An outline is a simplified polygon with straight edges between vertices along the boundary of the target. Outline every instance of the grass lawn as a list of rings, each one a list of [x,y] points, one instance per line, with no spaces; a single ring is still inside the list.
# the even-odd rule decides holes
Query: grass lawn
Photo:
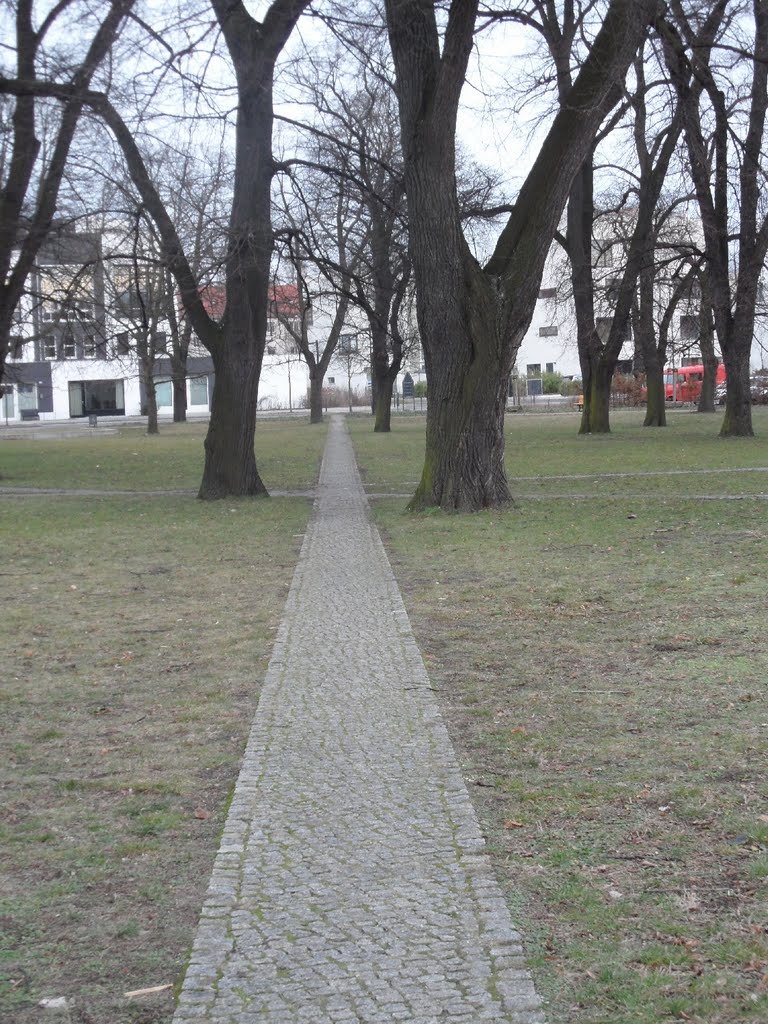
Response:
[[[0,495],[0,605],[3,615],[0,763],[0,1016],[2,1024],[35,1024],[51,1015],[73,1024],[158,1024],[172,1019],[173,989],[130,1000],[124,992],[180,982],[272,642],[310,511],[306,498],[205,502],[183,495],[106,494],[93,496]],[[202,424],[164,429],[157,439],[127,427],[112,435],[92,430],[79,439],[0,441],[0,485],[136,489],[197,488],[202,468]],[[258,426],[257,457],[267,484],[275,490],[309,488],[316,478],[326,431],[302,423],[267,421]],[[37,1007],[42,998],[67,997],[70,1014],[52,1014]]]
[[[508,469],[517,501],[510,509],[467,516],[403,514],[404,498],[378,497],[372,503],[484,829],[495,867],[522,930],[551,1024],[654,1024],[684,1020],[708,1024],[738,1024],[768,1020],[768,515],[768,409],[756,408],[754,440],[719,440],[720,417],[673,412],[666,430],[643,429],[638,413],[615,413],[610,436],[578,437],[576,414],[512,415],[507,424]],[[367,489],[371,494],[410,494],[418,480],[423,452],[423,419],[397,420],[391,436],[373,434],[365,421],[353,421],[352,430]]]
[[[199,421],[185,424],[161,423],[160,434],[147,436],[144,425],[111,423],[100,419],[98,428],[82,427],[82,434],[51,442],[47,428],[33,433],[29,428],[0,430],[0,486],[132,490],[155,490],[198,489],[203,469],[203,443],[208,423]],[[255,446],[259,472],[268,489],[302,490],[313,487],[326,433],[310,425],[308,420],[265,418],[258,421]]]

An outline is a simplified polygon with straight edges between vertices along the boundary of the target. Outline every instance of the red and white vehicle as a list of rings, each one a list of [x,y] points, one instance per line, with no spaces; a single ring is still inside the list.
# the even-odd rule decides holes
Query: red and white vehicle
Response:
[[[665,396],[667,401],[688,402],[697,402],[702,391],[704,372],[704,367],[702,363],[692,365],[674,368],[665,368],[664,377]],[[725,366],[721,363],[717,366],[716,385],[725,384],[726,378]]]

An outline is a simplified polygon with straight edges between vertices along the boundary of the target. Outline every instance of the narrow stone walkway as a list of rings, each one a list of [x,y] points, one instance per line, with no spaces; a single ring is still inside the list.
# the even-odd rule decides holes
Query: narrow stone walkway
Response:
[[[303,545],[206,898],[174,1024],[338,1024],[358,1022],[418,1024],[500,1022],[531,1024],[545,1020],[506,907],[483,850],[483,841],[397,587],[376,530],[372,526],[344,422],[332,418],[314,515]]]

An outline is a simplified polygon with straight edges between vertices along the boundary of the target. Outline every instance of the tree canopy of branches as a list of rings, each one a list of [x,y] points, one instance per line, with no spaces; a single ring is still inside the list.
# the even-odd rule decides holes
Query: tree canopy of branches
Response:
[[[35,95],[32,90],[2,90],[13,97],[13,107],[0,143],[0,381],[7,358],[14,317],[36,257],[49,232],[57,209],[57,200],[68,157],[84,106],[85,96],[114,43],[136,0],[114,0],[102,10],[100,21],[91,14],[89,5],[73,0],[61,0],[42,14],[37,25],[34,0],[17,0],[14,17],[15,68],[2,68],[3,79],[27,86],[47,76],[54,76],[66,89],[55,103],[46,94]],[[64,49],[59,41],[64,37],[85,40],[83,44]]]
[[[751,436],[753,432],[749,372],[759,280],[768,248],[768,215],[763,198],[764,165],[763,150],[768,102],[768,1],[759,0],[746,3],[718,0],[698,5],[692,10],[678,0],[671,0],[669,18],[663,26],[667,65],[681,105],[689,163],[701,217],[707,277],[717,334],[727,373],[727,398],[721,435]]]

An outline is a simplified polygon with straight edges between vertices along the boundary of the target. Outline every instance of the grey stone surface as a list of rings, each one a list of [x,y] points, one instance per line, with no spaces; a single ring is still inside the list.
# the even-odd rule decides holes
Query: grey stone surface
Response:
[[[536,1024],[544,1020],[508,911],[483,852],[484,844],[397,587],[377,532],[371,523],[344,423],[332,418],[313,519],[305,537],[206,898],[174,1024],[342,1024],[510,1022]]]

